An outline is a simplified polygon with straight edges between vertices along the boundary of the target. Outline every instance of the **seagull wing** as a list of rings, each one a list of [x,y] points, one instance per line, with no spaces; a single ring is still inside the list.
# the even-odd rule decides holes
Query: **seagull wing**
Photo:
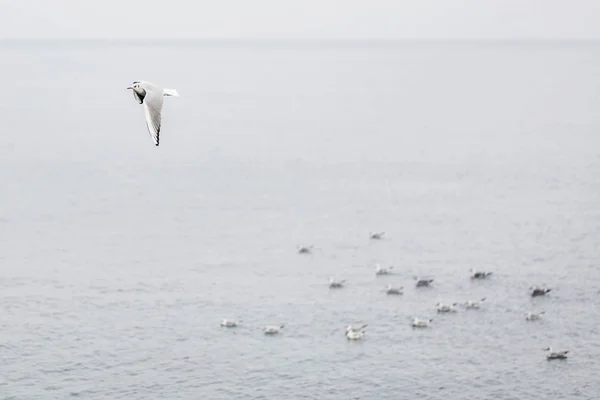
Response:
[[[154,141],[155,145],[159,146],[160,133],[161,127],[161,119],[163,100],[163,93],[157,88],[148,88],[146,91],[146,95],[143,102],[144,106],[144,111],[146,120],[146,124],[150,135]]]

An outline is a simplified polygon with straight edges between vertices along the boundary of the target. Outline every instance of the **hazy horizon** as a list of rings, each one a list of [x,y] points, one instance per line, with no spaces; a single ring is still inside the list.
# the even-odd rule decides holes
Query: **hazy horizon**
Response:
[[[486,38],[482,39],[472,38],[421,38],[417,39],[399,38],[257,38],[235,37],[170,37],[166,38],[156,37],[135,38],[129,37],[86,37],[82,38],[70,37],[0,37],[0,42],[37,42],[41,41],[54,42],[112,42],[135,43],[151,43],[156,44],[172,42],[207,43],[262,43],[316,43],[376,43],[407,44],[414,43],[419,44],[436,43],[459,44],[463,43],[468,44],[538,44],[549,43],[553,44],[568,43],[588,43],[592,44],[600,43],[600,38]]]

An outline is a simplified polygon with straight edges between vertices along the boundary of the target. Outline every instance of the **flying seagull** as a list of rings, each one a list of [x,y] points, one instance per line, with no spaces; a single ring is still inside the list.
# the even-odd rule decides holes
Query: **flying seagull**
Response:
[[[180,97],[176,89],[165,89],[147,81],[135,81],[132,85],[126,88],[132,90],[135,99],[139,104],[143,104],[147,128],[156,146],[159,146],[160,133],[161,129],[161,119],[163,100],[163,96],[171,96]]]

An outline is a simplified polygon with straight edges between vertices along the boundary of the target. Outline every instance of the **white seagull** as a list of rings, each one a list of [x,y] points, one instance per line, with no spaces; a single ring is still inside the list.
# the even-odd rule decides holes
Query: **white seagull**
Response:
[[[413,279],[417,281],[416,286],[417,287],[430,287],[430,284],[435,280],[431,279],[420,278],[416,276]]]
[[[456,307],[457,303],[448,304],[444,304],[444,303],[439,302],[436,304],[437,312],[442,313],[456,312]]]
[[[422,319],[415,317],[412,318],[412,324],[411,322],[412,327],[419,328],[424,328],[429,327],[433,320],[434,319]]]
[[[180,97],[176,89],[165,89],[147,81],[135,81],[132,85],[126,88],[132,90],[135,99],[139,104],[143,104],[144,112],[148,131],[156,146],[159,146],[161,126],[161,120],[163,100],[163,96],[171,96]]]
[[[564,351],[560,351],[554,352],[551,347],[549,347],[544,349],[543,350],[548,352],[546,356],[548,360],[559,359],[566,359],[569,352],[569,350]]]
[[[492,272],[484,271],[477,271],[473,268],[471,268],[470,271],[471,275],[471,279],[484,279],[492,275]]]
[[[282,329],[283,329],[285,325],[283,324],[279,326],[270,325],[263,328],[264,334],[269,335],[274,335],[280,333]]]
[[[346,332],[346,336],[348,340],[358,340],[362,339],[363,336],[366,331],[364,329],[358,331],[350,330]]]
[[[525,313],[526,320],[530,321],[539,320],[540,320],[545,313],[545,311],[541,311],[537,313],[531,312],[529,312]]]
[[[388,284],[388,286],[386,290],[386,293],[389,295],[402,295],[403,293],[403,286],[397,287],[393,287],[392,284]]]
[[[223,319],[220,324],[223,327],[231,328],[233,327],[237,327],[241,321],[237,321],[233,320]]]
[[[481,305],[486,299],[485,297],[478,301],[475,301],[469,300],[464,304],[467,309],[479,309]]]
[[[388,268],[383,267],[382,268],[380,264],[376,264],[376,274],[377,276],[384,275],[388,275],[392,273],[391,271],[393,268],[393,266]]]

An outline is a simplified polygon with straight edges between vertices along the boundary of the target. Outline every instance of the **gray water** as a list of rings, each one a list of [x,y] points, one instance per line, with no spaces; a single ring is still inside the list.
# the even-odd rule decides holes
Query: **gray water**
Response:
[[[596,399],[599,391],[600,301],[600,44],[573,43],[503,44],[469,43],[215,43],[3,42],[0,163],[0,399],[273,399]],[[155,147],[146,131],[141,107],[126,88],[133,80],[147,80],[179,90],[180,98],[165,98],[161,146]],[[488,297],[482,309],[438,316],[434,303],[463,301]],[[344,336],[345,324],[368,323],[364,341],[348,342]],[[542,347],[570,350],[568,360],[547,362]],[[410,316],[434,317],[431,329],[413,330],[408,324]],[[432,289],[416,290],[412,275],[428,275],[435,279]],[[544,283],[554,290],[546,297],[531,299],[528,287]],[[265,336],[260,329],[266,324],[287,324],[280,336]],[[494,271],[487,281],[470,281],[469,268]],[[374,264],[395,265],[396,275],[375,277]],[[387,283],[405,286],[404,296],[385,296]],[[330,275],[349,281],[342,290],[327,289]],[[237,330],[218,327],[223,317],[243,320]],[[546,310],[542,321],[526,322],[523,312]],[[297,255],[299,244],[316,245],[313,255]],[[385,241],[370,241],[369,231],[386,231]]]

